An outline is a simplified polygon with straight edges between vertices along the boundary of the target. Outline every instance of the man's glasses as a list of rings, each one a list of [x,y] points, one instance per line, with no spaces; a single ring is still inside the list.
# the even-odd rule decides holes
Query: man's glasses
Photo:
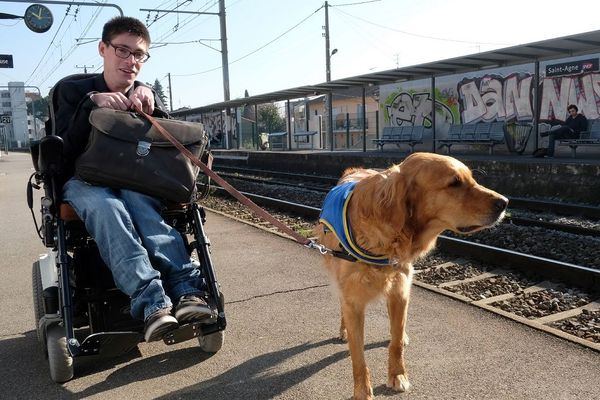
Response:
[[[122,46],[114,45],[110,42],[107,42],[109,46],[111,46],[114,48],[116,56],[123,59],[128,59],[133,54],[135,61],[140,63],[144,63],[151,57],[148,53],[141,51],[132,51],[127,48]]]

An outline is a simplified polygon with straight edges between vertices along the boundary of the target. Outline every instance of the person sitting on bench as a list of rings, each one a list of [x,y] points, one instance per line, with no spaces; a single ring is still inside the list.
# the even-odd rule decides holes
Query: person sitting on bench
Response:
[[[574,139],[579,138],[580,132],[587,130],[587,121],[586,117],[578,112],[578,106],[571,104],[567,108],[569,115],[565,121],[565,123],[556,129],[540,133],[541,137],[549,136],[548,149],[539,149],[534,153],[534,157],[554,157],[555,143],[557,139]]]

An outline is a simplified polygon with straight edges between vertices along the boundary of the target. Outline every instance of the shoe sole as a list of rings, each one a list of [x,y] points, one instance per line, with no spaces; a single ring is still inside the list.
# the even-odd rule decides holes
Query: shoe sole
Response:
[[[212,310],[208,307],[192,306],[184,307],[176,311],[175,317],[180,324],[192,322],[204,322],[208,323],[213,316]]]
[[[151,325],[147,329],[144,337],[146,342],[150,342],[162,340],[163,337],[168,333],[178,328],[179,324],[175,318],[166,316],[156,321]]]

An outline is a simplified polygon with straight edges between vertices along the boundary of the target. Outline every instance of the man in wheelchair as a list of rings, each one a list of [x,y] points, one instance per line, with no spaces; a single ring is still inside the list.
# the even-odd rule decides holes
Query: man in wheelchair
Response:
[[[204,212],[195,202],[170,215],[174,222],[169,226],[163,217],[165,208],[159,199],[131,190],[92,185],[74,176],[76,159],[86,150],[91,128],[89,116],[94,106],[126,111],[137,108],[153,116],[167,116],[162,103],[153,91],[135,80],[143,65],[149,58],[150,36],[144,24],[131,17],[116,17],[105,24],[98,49],[104,64],[103,74],[60,80],[51,93],[51,118],[53,134],[62,138],[62,160],[59,177],[54,177],[50,185],[55,204],[68,203],[82,221],[105,265],[109,268],[116,287],[130,299],[128,310],[133,318],[144,322],[143,339],[147,342],[162,340],[170,344],[198,336],[202,347],[202,337],[221,332],[219,344],[205,346],[207,351],[217,351],[222,343],[222,331],[225,326],[222,301],[208,252],[208,240],[203,232]],[[101,353],[100,349],[120,341],[107,334],[94,338],[96,345],[88,343],[89,336],[80,345],[72,329],[79,323],[71,318],[80,314],[72,302],[77,296],[69,293],[71,271],[65,268],[58,270],[58,286],[63,289],[57,309],[58,324],[66,332],[66,336],[59,333],[59,339],[66,340],[66,346],[59,346],[57,362],[55,344],[49,341],[51,323],[45,329],[52,378],[58,382],[70,379],[74,374],[68,358],[84,352]],[[67,245],[61,235],[65,218],[56,207],[58,235],[57,264],[77,263],[84,251],[78,251],[71,261],[64,259]],[[49,150],[55,145],[41,141],[39,158],[47,164]],[[91,300],[84,315],[89,315],[91,330],[94,335],[93,308]],[[117,347],[125,350],[142,338],[134,336]],[[46,290],[45,271],[40,271],[37,284]],[[41,301],[44,310],[36,310],[36,320],[42,314],[49,315],[47,302]],[[192,260],[190,255],[192,246],[196,246],[199,262]],[[186,231],[196,234],[192,245],[185,236]],[[34,263],[34,298],[36,289],[36,267]],[[46,245],[53,244],[51,238],[43,237]],[[44,201],[42,201],[42,221],[49,216],[44,216]],[[111,323],[99,325],[104,329],[111,327]],[[181,215],[188,220],[181,223]],[[39,309],[38,299],[33,300]],[[49,296],[44,289],[43,297]],[[184,227],[178,230],[177,223]]]

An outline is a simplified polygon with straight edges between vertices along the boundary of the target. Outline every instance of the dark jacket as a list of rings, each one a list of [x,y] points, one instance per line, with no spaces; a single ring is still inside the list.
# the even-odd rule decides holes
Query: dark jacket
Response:
[[[564,124],[570,128],[578,135],[583,131],[587,130],[587,121],[586,117],[581,114],[577,114],[574,119],[571,115],[566,120]]]
[[[89,99],[92,92],[110,92],[102,74],[83,79],[63,82],[55,89],[55,102],[53,106],[56,113],[54,134],[62,137],[64,142],[64,153],[65,163],[63,173],[63,182],[73,176],[75,161],[86,149],[91,129],[89,121],[89,115],[95,103]],[[153,116],[163,117],[167,116],[165,108],[159,97],[154,91],[155,110]],[[137,87],[144,84],[136,81],[127,96]]]

